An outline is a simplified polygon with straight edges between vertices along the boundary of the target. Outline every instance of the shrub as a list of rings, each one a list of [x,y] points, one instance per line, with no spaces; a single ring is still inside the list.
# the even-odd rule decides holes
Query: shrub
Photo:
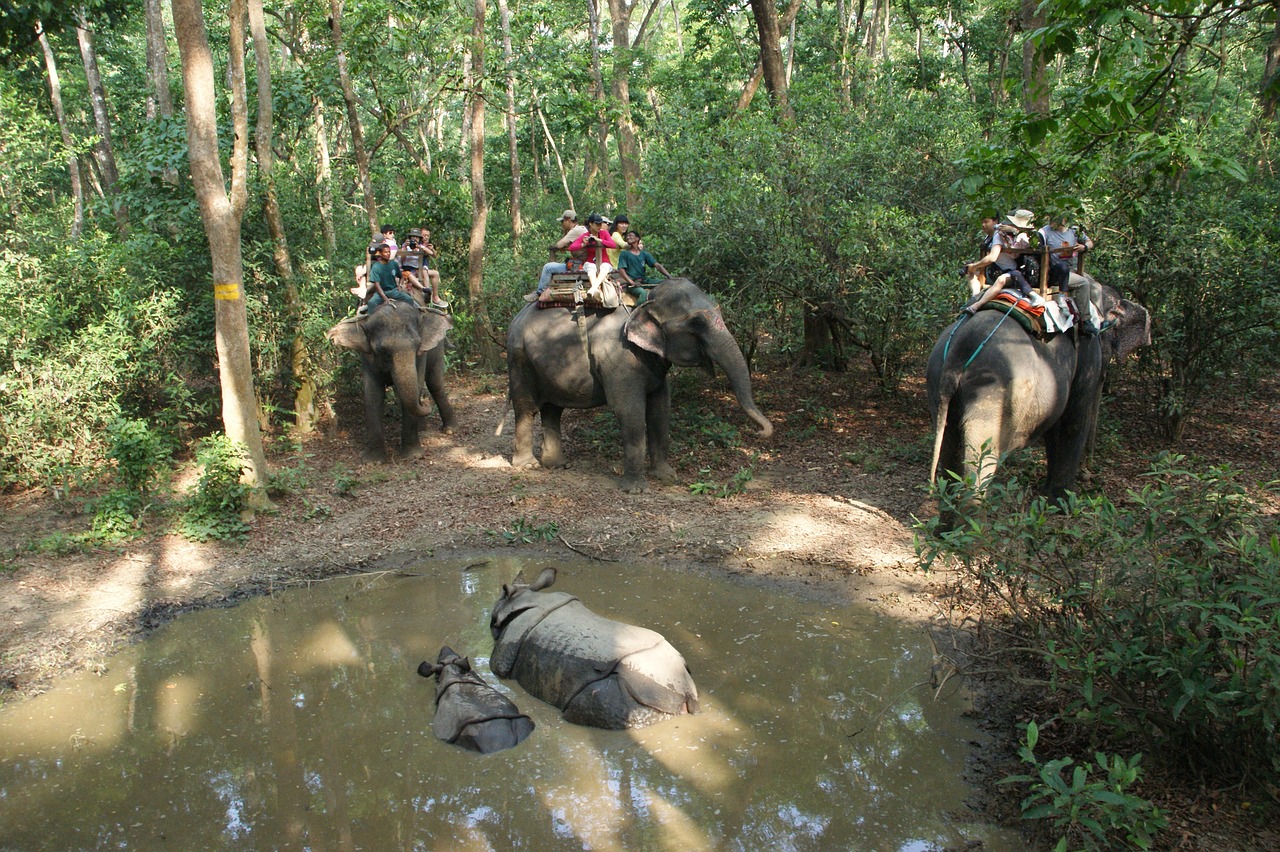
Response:
[[[197,448],[196,459],[201,468],[201,474],[195,490],[188,499],[179,523],[179,532],[193,541],[219,540],[243,537],[249,529],[241,517],[250,488],[241,481],[245,452],[243,446],[218,433],[202,440]]]
[[[1146,744],[1146,751],[1174,756],[1198,768],[1280,768],[1280,521],[1262,511],[1241,480],[1241,472],[1226,466],[1197,471],[1179,455],[1159,457],[1147,475],[1150,482],[1117,505],[1103,496],[1070,495],[1058,502],[1032,497],[1016,482],[990,486],[981,503],[962,511],[963,523],[952,532],[939,532],[937,520],[922,525],[918,548],[925,566],[940,557],[953,558],[988,601],[996,601],[1028,649],[1049,671],[1049,685],[1059,691],[1065,719],[1104,737],[1125,736]],[[943,501],[962,507],[967,483],[942,485]]]

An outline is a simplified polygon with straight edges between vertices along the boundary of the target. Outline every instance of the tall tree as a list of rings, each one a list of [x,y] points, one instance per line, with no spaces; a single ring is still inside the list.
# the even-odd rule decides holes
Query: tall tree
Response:
[[[84,194],[78,157],[75,152],[73,140],[66,119],[61,94],[61,84],[55,56],[41,23],[36,21],[38,40],[44,57],[50,92],[50,97],[63,146],[67,150],[68,167],[73,199],[73,221],[70,235],[72,240],[78,240],[83,233],[85,217]]]
[[[292,326],[291,369],[295,383],[294,412],[295,429],[303,435],[314,431],[316,386],[312,372],[312,363],[303,326],[303,305],[294,275],[285,226],[278,199],[274,168],[273,127],[274,98],[271,82],[270,52],[267,39],[262,0],[248,0],[248,17],[255,59],[258,113],[254,137],[259,179],[262,183],[264,192],[264,212],[273,247],[273,260],[278,274],[284,286],[286,306]]]
[[[521,173],[518,144],[515,87],[515,77],[510,27],[510,14],[507,0],[498,0],[503,51],[505,84],[506,90],[506,108],[503,119],[507,129],[512,186],[510,202],[511,222],[513,243],[518,253],[522,235],[521,186]]]
[[[793,119],[794,115],[789,102],[786,74],[781,52],[779,17],[775,0],[751,0],[751,9],[757,26],[761,65],[765,86],[775,107],[784,118]],[[801,0],[792,0],[794,4]]]
[[[119,177],[112,140],[110,117],[105,91],[102,81],[93,40],[93,34],[83,6],[76,19],[76,33],[87,82],[95,127],[99,138],[95,151],[104,192],[113,208],[118,230],[122,231],[128,228],[128,213],[117,195]]]
[[[167,43],[161,4],[160,0],[145,0],[144,8],[146,36],[146,51],[148,82],[146,105],[146,115],[149,120],[154,120],[159,116],[170,117],[173,113],[173,105],[170,88],[167,61]]]
[[[610,196],[612,189],[608,161],[608,131],[607,108],[600,54],[600,29],[598,0],[586,0],[588,14],[590,53],[590,70],[592,85],[592,97],[596,104],[597,120],[593,132],[594,145],[586,159],[585,187],[590,191],[598,177],[603,173],[605,181],[605,194]]]
[[[486,13],[486,0],[474,0],[474,14],[470,48],[471,61],[467,88],[470,120],[470,175],[472,211],[468,258],[468,292],[476,311],[475,334],[481,365],[484,369],[495,371],[500,368],[500,357],[491,330],[491,325],[483,296],[483,256],[488,210],[484,179],[485,107],[485,46],[484,29]]]
[[[613,49],[612,92],[618,112],[617,121],[619,158],[623,177],[626,206],[629,211],[638,211],[641,200],[639,186],[641,174],[635,128],[632,117],[630,94],[630,77],[632,62],[632,47],[630,41],[630,23],[633,6],[633,0],[609,0],[612,27]]]
[[[215,333],[222,394],[222,415],[226,436],[246,447],[245,480],[251,487],[251,507],[264,508],[270,505],[266,492],[268,473],[257,417],[251,365],[240,229],[247,198],[247,158],[248,136],[247,101],[244,64],[246,0],[230,0],[229,70],[234,138],[231,160],[230,194],[226,191],[218,144],[217,98],[213,58],[209,47],[201,0],[170,0],[182,65],[187,119],[187,136],[192,178],[210,249],[214,287]]]
[[[1043,116],[1048,115],[1050,108],[1050,92],[1044,52],[1040,48],[1038,40],[1028,37],[1024,38],[1022,49],[1022,107],[1028,113]],[[1021,0],[1019,23],[1020,29],[1025,33],[1031,33],[1045,26],[1045,18],[1040,9],[1040,0]]]
[[[358,103],[349,72],[341,22],[345,0],[329,0],[330,12],[329,23],[341,90],[346,107],[354,157],[356,160],[367,220],[371,235],[376,235],[379,231],[377,208],[372,185],[369,156],[365,144],[358,108]]]

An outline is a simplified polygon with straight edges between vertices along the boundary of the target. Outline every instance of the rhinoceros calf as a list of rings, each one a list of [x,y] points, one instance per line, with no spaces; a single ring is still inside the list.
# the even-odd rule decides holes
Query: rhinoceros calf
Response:
[[[491,687],[478,675],[471,670],[469,659],[460,657],[446,645],[439,653],[437,663],[421,662],[417,672],[424,677],[436,676],[437,682],[435,701],[437,708],[432,727],[437,738],[485,755],[518,745],[533,731],[535,724],[528,716],[521,714],[515,704]]]
[[[548,567],[531,585],[524,582],[522,573],[503,592],[492,611],[491,632],[496,640],[490,667],[501,678],[513,677],[531,694],[561,709],[563,718],[572,723],[610,729],[643,727],[670,717],[698,712],[697,690],[683,657],[664,637],[654,631],[607,619],[590,611],[575,597],[566,593],[541,591],[555,582],[556,570]]]

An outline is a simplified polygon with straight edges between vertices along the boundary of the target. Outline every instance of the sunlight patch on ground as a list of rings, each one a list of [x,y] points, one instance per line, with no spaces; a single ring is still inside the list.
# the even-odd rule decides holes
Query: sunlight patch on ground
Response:
[[[754,519],[756,526],[747,549],[762,557],[786,557],[798,560],[825,563],[835,560],[850,561],[864,568],[896,566],[914,559],[910,531],[883,511],[857,501],[817,496],[809,498],[806,508],[762,513]]]
[[[109,564],[106,570],[95,583],[87,584],[76,608],[67,607],[59,609],[51,620],[52,625],[66,629],[81,629],[88,620],[95,627],[119,617],[137,612],[144,604],[143,590],[153,566],[153,557],[141,555],[121,556]]]

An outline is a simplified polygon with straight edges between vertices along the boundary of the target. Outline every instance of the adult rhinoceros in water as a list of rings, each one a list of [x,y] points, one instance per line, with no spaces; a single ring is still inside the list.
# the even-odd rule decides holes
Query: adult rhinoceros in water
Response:
[[[501,678],[513,677],[531,694],[561,709],[563,718],[572,723],[609,729],[622,729],[646,726],[670,717],[698,711],[697,690],[683,657],[663,636],[651,630],[607,619],[586,608],[576,597],[565,593],[543,591],[555,581],[556,570],[548,567],[529,585],[521,574],[504,588],[491,614],[491,632],[495,641],[490,667]]]

